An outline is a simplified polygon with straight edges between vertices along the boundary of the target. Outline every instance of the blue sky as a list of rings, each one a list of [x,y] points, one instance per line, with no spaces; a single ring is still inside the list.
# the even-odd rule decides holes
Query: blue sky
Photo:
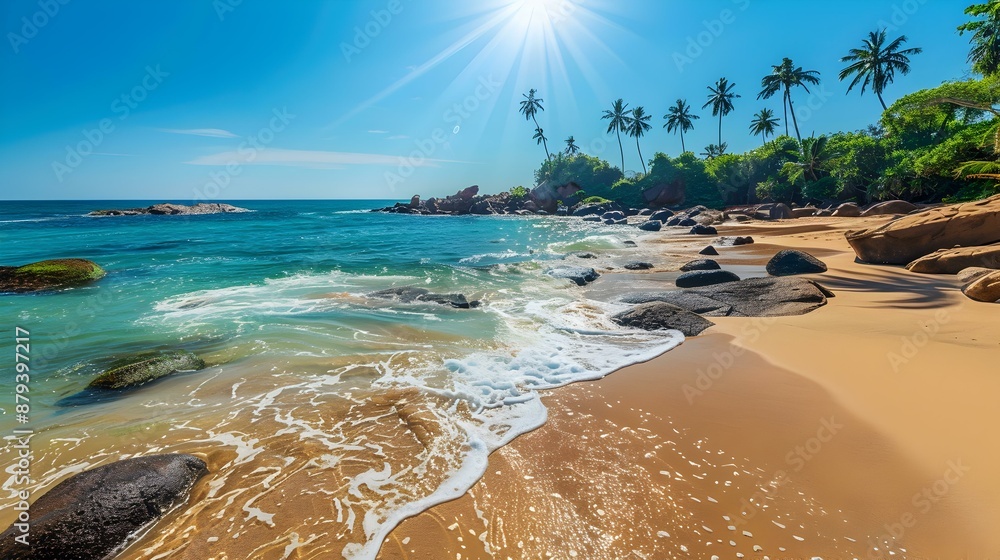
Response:
[[[779,0],[392,0],[261,2],[226,0],[163,2],[55,0],[5,0],[0,8],[0,70],[3,86],[0,90],[0,199],[158,199],[176,201],[270,198],[403,198],[449,194],[474,183],[489,193],[528,184],[545,153],[532,139],[534,126],[517,114],[517,103],[529,88],[537,88],[546,110],[537,117],[554,151],[572,134],[585,152],[619,162],[617,141],[607,135],[600,115],[618,96],[654,115],[654,128],[642,141],[643,156],[681,151],[679,139],[662,128],[664,114],[678,97],[686,98],[702,117],[685,142],[696,153],[717,139],[717,123],[703,105],[709,84],[724,76],[737,85],[736,110],[723,121],[723,140],[739,152],[759,143],[746,131],[751,117],[764,106],[781,115],[781,100],[757,101],[761,77],[785,56],[821,74],[821,87],[794,93],[803,135],[860,129],[878,120],[881,108],[873,95],[844,94],[847,86],[836,79],[841,57],[876,27],[889,26],[890,37],[904,34],[925,52],[913,58],[913,72],[886,90],[887,103],[904,93],[968,76],[968,40],[956,33],[966,2],[931,0],[862,0],[830,2]],[[624,139],[626,170],[642,170],[633,139]]]

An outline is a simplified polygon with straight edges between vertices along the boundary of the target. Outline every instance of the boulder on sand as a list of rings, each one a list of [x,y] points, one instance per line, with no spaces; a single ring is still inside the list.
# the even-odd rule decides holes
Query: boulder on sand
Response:
[[[956,274],[963,269],[971,267],[977,267],[995,269],[1000,269],[1000,244],[978,247],[963,247],[951,249],[942,249],[919,258],[907,264],[906,268],[912,272],[935,274]]]
[[[766,268],[767,272],[773,276],[788,276],[802,274],[822,273],[827,271],[827,267],[823,262],[806,252],[797,250],[781,250],[767,263]]]
[[[547,275],[557,278],[568,279],[575,283],[579,286],[583,286],[597,279],[600,275],[592,268],[567,266],[554,268],[547,271]]]
[[[479,301],[471,301],[463,294],[444,294],[434,293],[424,288],[406,286],[402,287],[391,288],[370,293],[369,297],[384,299],[393,299],[405,303],[426,302],[449,306],[461,309],[468,309],[478,307]]]
[[[714,323],[694,313],[672,304],[658,301],[640,304],[611,318],[617,324],[623,326],[652,331],[652,330],[673,329],[681,331],[685,336],[695,336],[714,325]]]
[[[709,259],[699,259],[688,262],[679,268],[682,272],[686,272],[700,270],[720,270],[721,266],[716,261]]]
[[[860,213],[861,217],[898,214],[908,214],[920,208],[910,202],[899,200],[891,200],[875,204]]]
[[[844,203],[839,206],[832,212],[832,216],[837,217],[861,217],[861,210],[856,203]]]
[[[633,261],[625,264],[624,268],[628,270],[648,270],[654,268],[654,266],[652,263],[639,261]]]
[[[637,226],[639,229],[645,231],[651,231],[653,232],[660,231],[662,227],[662,222],[655,220],[649,220]]]
[[[1000,270],[998,270],[978,277],[963,288],[963,293],[971,299],[978,301],[992,303],[1000,301]]]
[[[30,547],[14,540],[22,532],[13,525],[0,535],[0,558],[7,560],[55,559],[100,560],[113,557],[142,534],[151,525],[167,512],[185,501],[195,483],[208,472],[205,462],[191,455],[167,454],[126,459],[76,474],[52,488],[31,504]]]
[[[205,362],[190,352],[182,351],[172,351],[140,354],[120,359],[114,362],[100,375],[90,382],[88,389],[121,389],[138,386],[180,371],[195,371],[205,368]]]
[[[765,317],[806,314],[824,305],[834,294],[814,281],[795,277],[766,277],[748,279],[692,289],[629,294],[619,299],[626,303],[643,303],[653,301],[663,301],[703,315],[710,316]]]
[[[977,279],[985,275],[993,273],[995,270],[989,268],[972,267],[961,270],[957,274],[958,281],[964,285],[968,285]]]
[[[714,247],[710,245],[698,252],[702,255],[715,256],[719,255],[718,251]]]
[[[0,292],[23,293],[58,289],[80,285],[97,280],[105,276],[106,272],[98,265],[91,261],[83,259],[56,259],[36,262],[18,267],[0,267]]]
[[[894,219],[879,227],[846,232],[846,238],[861,261],[877,264],[905,264],[940,249],[985,245],[1000,242],[1000,194],[983,200],[935,208]]]
[[[716,235],[717,231],[715,227],[702,225],[694,225],[690,231],[690,234],[697,235]]]
[[[676,286],[683,288],[691,288],[711,285],[728,282],[734,282],[740,280],[739,276],[731,272],[722,270],[697,270],[681,274],[675,281]]]

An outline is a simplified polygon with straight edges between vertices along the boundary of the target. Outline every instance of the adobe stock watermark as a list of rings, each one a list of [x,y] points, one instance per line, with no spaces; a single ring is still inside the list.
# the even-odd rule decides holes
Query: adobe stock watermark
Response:
[[[940,331],[942,326],[951,321],[951,314],[946,310],[942,309],[937,311],[930,322],[923,324],[910,335],[901,337],[898,351],[890,351],[885,355],[893,372],[897,373],[911,361],[930,341],[931,337]]]
[[[920,515],[926,515],[949,494],[951,490],[970,470],[969,466],[963,464],[959,458],[947,462],[945,471],[942,477],[913,495],[911,499],[912,509],[901,514],[898,519],[883,526],[886,532],[869,540],[868,558],[875,560],[887,558],[885,553],[895,547],[913,527],[917,525]]]
[[[74,145],[65,145],[65,155],[62,160],[53,160],[51,164],[54,174],[60,183],[64,181],[66,175],[71,173],[83,163],[84,159],[93,154],[97,149],[117,128],[115,120],[109,117],[100,120],[95,128],[81,130],[82,139]],[[146,73],[137,85],[113,100],[110,106],[111,113],[117,116],[118,121],[125,121],[139,105],[146,100],[151,92],[157,89],[170,74],[161,69],[159,65],[145,67]]]
[[[682,391],[689,404],[693,405],[696,399],[704,394],[736,364],[738,358],[744,354],[747,350],[743,343],[755,343],[778,319],[774,317],[755,317],[742,328],[738,337],[731,343],[726,351],[713,353],[713,362],[706,367],[697,370],[693,384],[686,384],[682,386]]]
[[[728,8],[722,10],[716,19],[702,21],[703,30],[694,35],[687,36],[684,51],[673,51],[672,58],[678,72],[683,72],[684,68],[696,60],[721,37],[727,26],[731,25],[737,21],[738,12],[742,12],[749,8],[752,0],[731,0],[736,11]]]
[[[71,0],[41,0],[37,1],[38,10],[29,16],[22,17],[20,21],[21,25],[17,32],[11,31],[6,34],[14,54],[19,54],[21,47],[27,44],[38,35],[40,31],[50,23]]]
[[[243,0],[213,0],[212,6],[216,13],[216,14],[220,21],[224,21],[227,15],[235,11],[237,7],[243,3]]]
[[[905,24],[909,22],[910,18],[916,14],[923,5],[927,4],[928,0],[905,0],[901,2],[893,4],[892,8],[892,12],[888,19],[880,19],[877,23],[877,28],[894,32],[898,32]]]
[[[297,116],[288,112],[287,108],[274,108],[267,126],[263,127],[240,143],[235,152],[235,156],[224,164],[224,169],[220,171],[213,171],[209,173],[209,181],[200,187],[196,187],[193,192],[193,199],[196,203],[209,201],[218,198],[222,192],[228,187],[233,179],[242,173],[244,165],[254,162],[259,154],[274,142],[277,134],[284,131]]]
[[[837,422],[834,416],[821,419],[820,424],[814,436],[810,437],[787,452],[784,459],[790,470],[796,473],[801,472],[810,461],[815,458],[830,441],[843,429],[844,425]],[[729,516],[734,526],[738,527],[747,524],[760,510],[763,502],[770,492],[763,487],[759,487],[749,498],[743,498],[740,503],[740,510],[739,515]],[[784,469],[778,469],[773,474],[767,486],[772,492],[790,482],[789,471]]]
[[[353,27],[354,35],[351,42],[341,42],[340,49],[347,63],[351,63],[353,57],[359,55],[372,44],[373,40],[380,36],[385,29],[391,24],[394,18],[403,12],[405,7],[402,0],[390,0],[383,9],[369,11],[370,19],[362,25]]]
[[[438,150],[449,142],[451,136],[459,134],[462,125],[480,109],[483,103],[494,97],[504,82],[496,81],[491,73],[490,75],[479,77],[477,84],[472,93],[460,101],[455,103],[442,114],[442,121],[452,125],[450,136],[446,129],[441,127],[436,128],[426,137],[414,140],[414,149],[406,156],[401,158],[397,169],[385,172],[384,177],[389,188],[394,192],[399,184],[403,183],[413,175],[418,167],[422,165],[435,154]]]

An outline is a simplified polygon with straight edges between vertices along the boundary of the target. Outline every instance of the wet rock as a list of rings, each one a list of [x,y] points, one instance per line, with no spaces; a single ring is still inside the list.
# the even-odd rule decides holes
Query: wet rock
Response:
[[[621,220],[626,218],[625,214],[620,211],[609,211],[601,215],[601,218],[606,221],[608,220],[612,220],[616,221]]]
[[[766,264],[766,271],[773,276],[788,276],[802,274],[822,273],[827,271],[827,266],[823,262],[806,252],[797,250],[781,250]]]
[[[719,264],[715,261],[710,259],[697,259],[689,262],[681,266],[680,271],[687,272],[699,270],[720,270],[721,268]]]
[[[595,215],[599,216],[605,212],[605,206],[601,204],[586,204],[571,212],[573,216],[581,217]]]
[[[611,320],[622,326],[652,331],[668,329],[679,330],[686,336],[695,336],[715,324],[710,321],[696,314],[669,303],[656,301],[637,305],[633,308],[613,316]]]
[[[651,263],[639,261],[633,261],[625,264],[624,268],[628,270],[646,270],[654,268],[654,265]]]
[[[673,290],[660,292],[647,292],[628,294],[620,298],[621,303],[639,304],[657,301],[668,303],[697,314],[705,316],[726,316],[730,314],[732,306],[705,296],[685,290]]]
[[[86,284],[100,279],[107,273],[98,265],[91,261],[83,259],[56,259],[36,262],[18,267],[0,267],[0,292],[22,293],[61,289]]]
[[[120,359],[111,364],[104,372],[90,382],[88,389],[111,389],[115,390],[135,387],[177,372],[186,371],[196,371],[205,368],[205,362],[190,352],[182,351],[171,351],[139,354]]]
[[[584,216],[583,221],[590,222],[602,222],[602,220],[600,216],[594,215],[589,215],[585,217]]]
[[[481,302],[468,300],[464,294],[444,294],[434,293],[424,288],[407,286],[387,289],[369,293],[369,297],[384,299],[392,299],[404,303],[416,303],[420,302],[433,303],[463,309],[477,308]]]
[[[625,240],[623,243],[624,246],[629,247],[636,247],[637,245],[638,244],[634,241],[630,240]]]
[[[730,271],[718,270],[697,270],[681,274],[675,281],[676,286],[680,288],[692,288],[712,285],[722,283],[739,281],[740,277]]]
[[[205,462],[191,455],[171,454],[140,457],[122,460],[77,474],[56,485],[31,504],[30,548],[13,540],[21,532],[13,525],[0,535],[0,558],[7,560],[97,560],[111,558],[142,534],[168,511],[184,503],[195,483],[208,472]]]
[[[592,268],[566,266],[568,267],[558,267],[549,270],[545,273],[555,278],[560,278],[569,280],[575,283],[579,286],[583,286],[597,279],[600,275]]]

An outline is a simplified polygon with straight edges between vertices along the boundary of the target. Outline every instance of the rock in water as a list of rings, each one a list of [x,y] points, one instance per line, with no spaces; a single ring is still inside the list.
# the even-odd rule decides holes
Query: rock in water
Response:
[[[168,511],[184,502],[196,482],[208,472],[205,462],[195,456],[180,454],[167,454],[126,459],[77,474],[53,487],[31,505],[30,548],[13,540],[21,532],[13,525],[0,536],[0,559],[9,560],[101,560],[113,557]]]
[[[58,259],[37,262],[18,267],[0,267],[0,292],[9,292],[20,293],[52,290],[76,286],[97,280],[105,276],[106,272],[98,265],[91,261],[83,259]]]
[[[721,269],[720,265],[715,261],[710,259],[699,259],[688,262],[680,267],[681,272],[686,272],[700,270],[717,270]]]
[[[579,286],[583,286],[595,280],[600,276],[593,268],[579,267],[558,267],[547,271],[547,275],[557,278],[561,278],[571,280]]]
[[[740,280],[739,276],[731,272],[722,270],[697,270],[681,274],[675,281],[676,286],[683,288],[690,288],[713,285],[728,282],[735,282]]]
[[[384,299],[393,299],[405,303],[425,302],[439,304],[461,309],[468,309],[478,307],[480,303],[476,301],[471,301],[463,294],[440,294],[431,292],[424,288],[405,286],[406,287],[391,288],[370,293],[369,297]]]
[[[943,249],[917,259],[907,264],[906,268],[913,272],[935,274],[956,274],[965,268],[976,267],[995,269],[1000,269],[1000,243],[983,247],[966,247],[950,249]]]
[[[118,360],[87,386],[92,389],[121,389],[138,386],[179,371],[195,371],[205,368],[205,362],[190,352],[182,351],[170,351],[172,352],[142,354]]]
[[[97,210],[89,213],[88,216],[121,216],[144,215],[201,215],[227,213],[238,213],[251,212],[248,209],[220,203],[200,203],[190,206],[167,203],[161,203],[144,208]]]
[[[766,265],[767,272],[773,276],[788,276],[800,274],[822,273],[827,271],[827,267],[823,262],[811,255],[803,251],[795,250],[781,250]]]
[[[877,264],[905,264],[940,249],[986,245],[1000,242],[1000,194],[984,200],[935,208],[889,221],[880,227],[846,232],[846,238],[861,261]]]
[[[696,314],[669,303],[655,301],[641,304],[633,308],[613,316],[612,320],[617,324],[628,327],[649,330],[673,329],[681,331],[685,336],[695,336],[714,325],[714,323]]]
[[[715,256],[719,255],[718,251],[714,247],[710,245],[698,252],[702,255]]]
[[[964,287],[962,291],[968,298],[978,301],[992,303],[1000,301],[1000,270],[980,276]]]
[[[628,270],[648,270],[654,268],[654,265],[651,263],[639,261],[632,261],[625,264],[624,268]]]

